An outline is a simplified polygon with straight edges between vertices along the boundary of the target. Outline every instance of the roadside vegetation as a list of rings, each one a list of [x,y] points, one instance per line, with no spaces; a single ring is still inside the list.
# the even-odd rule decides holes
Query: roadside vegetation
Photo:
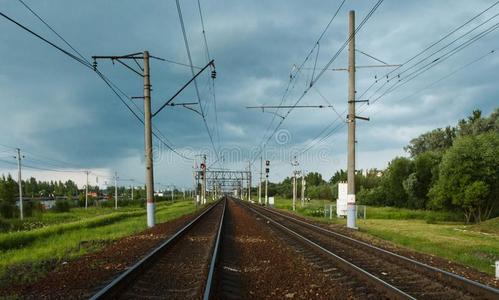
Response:
[[[68,260],[73,259],[86,253],[98,250],[111,241],[126,236],[139,232],[146,229],[145,209],[140,207],[133,207],[119,210],[103,209],[73,209],[69,212],[60,214],[48,213],[42,215],[45,221],[48,221],[43,227],[21,231],[0,233],[0,282],[10,280],[17,268],[30,268],[31,272],[19,272],[22,274],[37,277],[53,264],[60,264]],[[174,203],[168,202],[161,202],[157,204],[156,218],[158,223],[171,220],[192,212],[196,209],[193,201],[179,201]],[[17,280],[31,280],[34,278],[17,278]]]
[[[455,220],[470,223],[477,223],[499,216],[499,107],[489,117],[485,117],[476,109],[468,118],[460,120],[456,126],[443,129],[439,128],[423,134],[412,140],[405,148],[410,157],[396,157],[388,163],[386,170],[369,169],[356,171],[356,196],[357,204],[381,207],[392,207],[416,210],[442,212],[461,216]],[[347,172],[339,169],[327,182],[317,171],[306,174],[306,194],[307,198],[335,200],[338,196],[338,183],[347,181]],[[279,183],[269,184],[269,195],[292,198],[292,179],[288,177]],[[298,191],[301,191],[301,180],[298,180]]]
[[[405,148],[409,157],[397,157],[390,161],[386,170],[359,170],[355,175],[357,204],[366,207],[366,219],[359,219],[358,224],[361,233],[371,235],[423,253],[439,256],[477,269],[492,275],[494,271],[494,262],[499,259],[499,108],[489,116],[484,116],[476,109],[468,118],[460,120],[456,126],[436,129],[423,134],[412,140]],[[295,213],[317,221],[341,224],[345,224],[345,219],[337,218],[333,206],[333,218],[329,219],[328,209],[338,197],[338,183],[347,181],[347,172],[339,169],[327,182],[319,173],[311,172],[306,175],[306,198],[316,199],[308,201],[302,208],[298,199]],[[280,183],[269,184],[269,194],[276,197],[276,208],[292,210],[292,179],[288,177]],[[301,180],[298,180],[298,191],[301,191]]]

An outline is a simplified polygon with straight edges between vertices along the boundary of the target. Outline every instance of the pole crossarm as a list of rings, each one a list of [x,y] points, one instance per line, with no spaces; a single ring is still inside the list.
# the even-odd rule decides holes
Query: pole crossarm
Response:
[[[247,109],[261,109],[263,110],[268,108],[272,109],[281,108],[330,108],[334,106],[330,105],[278,105],[274,106],[270,105],[268,106],[246,106]]]
[[[171,97],[154,113],[153,112],[152,117],[156,116],[156,115],[173,101],[175,97],[179,95],[188,85],[192,82],[205,70],[210,66],[213,66],[214,68],[214,60],[212,60],[206,65],[187,82]]]
[[[381,65],[363,65],[357,66],[354,68],[358,69],[375,68],[385,68],[398,67],[403,66],[400,64],[386,64]],[[348,71],[348,68],[329,68],[327,69],[324,70],[333,71]],[[302,68],[302,70],[311,70],[314,68]]]

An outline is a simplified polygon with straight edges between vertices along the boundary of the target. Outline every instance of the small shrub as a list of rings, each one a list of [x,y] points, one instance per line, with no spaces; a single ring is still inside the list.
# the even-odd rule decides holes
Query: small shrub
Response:
[[[53,209],[54,211],[59,212],[69,212],[70,210],[70,204],[68,201],[64,200],[56,200],[55,205]]]
[[[5,201],[0,201],[0,215],[4,218],[13,218],[14,216],[14,214],[15,206]]]

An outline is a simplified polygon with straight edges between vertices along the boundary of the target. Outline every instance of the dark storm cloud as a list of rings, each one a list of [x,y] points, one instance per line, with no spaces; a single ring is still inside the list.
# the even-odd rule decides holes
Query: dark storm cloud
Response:
[[[85,167],[117,169],[130,176],[142,177],[143,130],[140,124],[96,75],[2,19],[0,25],[0,96],[2,128],[1,143],[25,148],[52,157],[74,162]],[[216,92],[221,146],[239,151],[238,159],[247,160],[250,156],[250,148],[259,145],[273,115],[245,109],[245,105],[278,104],[288,83],[292,65],[301,63],[341,1],[202,1],[209,47],[217,68]],[[412,138],[427,130],[454,124],[477,107],[488,113],[497,105],[498,58],[493,55],[433,87],[412,96],[417,91],[498,45],[495,32],[370,107],[363,113],[371,118],[371,122],[359,125],[359,163],[361,167],[383,167],[392,156],[404,154],[402,148]],[[188,63],[174,1],[105,1],[55,1],[27,1],[29,5],[88,58],[96,54],[127,54],[148,49],[153,55]],[[387,0],[357,36],[357,47],[390,63],[399,64],[491,4],[491,1],[392,1]],[[178,149],[199,152],[210,151],[211,145],[202,120],[197,114],[178,107],[168,107],[154,119],[155,124]],[[294,110],[281,128],[289,133],[289,140],[282,144],[272,138],[269,146],[277,153],[283,149],[303,149],[320,131],[338,116],[331,110]],[[324,172],[327,178],[336,169],[345,167],[346,127],[341,126],[331,137],[310,150],[303,168]],[[347,1],[322,41],[317,66],[324,66],[346,38],[347,10],[356,9],[358,24],[375,1]],[[153,106],[157,108],[191,76],[188,68],[152,61]],[[196,1],[181,1],[187,31],[195,65],[203,66],[206,62]],[[347,73],[327,71],[317,83],[317,88],[340,113],[346,109]],[[163,153],[155,172],[164,180],[189,185],[192,162],[172,159],[171,154]],[[102,61],[98,66],[131,97],[142,94],[141,79],[120,66]],[[9,1],[3,4],[3,12],[61,45],[60,41],[37,20],[17,1]],[[204,76],[198,82],[206,110],[208,126],[214,131],[215,121],[213,100],[208,92],[209,77]],[[359,70],[357,90],[361,92],[384,70]],[[293,104],[307,85],[302,79],[286,100],[285,104]],[[326,104],[312,88],[301,104]],[[275,180],[287,175],[289,154],[272,175]],[[179,101],[196,101],[195,90],[191,87],[179,96]],[[332,67],[345,67],[346,52],[342,52]],[[358,54],[358,64],[371,64],[375,62]],[[329,164],[315,159],[326,152]],[[232,167],[243,168],[243,162],[226,162]],[[303,70],[301,77],[310,78],[312,70]],[[313,67],[313,59],[305,67]]]

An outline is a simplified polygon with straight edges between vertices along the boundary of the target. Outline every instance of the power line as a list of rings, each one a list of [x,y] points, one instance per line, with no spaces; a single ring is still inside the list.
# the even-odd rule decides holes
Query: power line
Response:
[[[196,94],[199,104],[204,125],[209,136],[210,141],[216,156],[219,160],[219,154],[215,147],[212,135],[206,120],[198,87],[196,79],[194,79],[194,83]],[[185,26],[182,14],[180,5],[179,0],[176,1],[177,10],[181,26],[184,42],[186,48],[189,64],[192,66],[192,60],[190,49],[188,42]],[[195,74],[193,67],[191,68],[191,71],[193,78]]]
[[[495,53],[495,49],[494,49],[467,63],[438,79],[434,81],[428,85],[413,93],[401,99],[400,101],[403,101],[431,87],[432,87],[462,70],[480,61],[490,55]],[[340,123],[335,127],[328,132],[328,133],[318,141],[318,137],[326,130],[324,130],[316,137],[313,140],[305,149],[300,152],[297,156],[299,156],[308,151],[313,147],[319,143],[329,138],[332,134],[345,125],[344,123]],[[360,111],[361,113],[367,110],[368,106],[365,106],[363,110]],[[327,128],[332,127],[333,123]]]
[[[218,149],[220,150],[221,145],[220,142],[220,135],[218,123],[218,115],[215,86],[215,79],[211,77],[211,86],[210,86],[213,98],[214,109],[215,115],[215,125],[214,125],[218,142]],[[210,61],[212,59],[210,53],[207,40],[205,27],[204,20],[201,7],[200,0],[197,1],[200,19],[202,28],[203,39],[207,57],[207,61]]]
[[[436,41],[432,43],[408,59],[403,63],[394,69],[388,72],[379,78],[388,78],[389,74],[390,75],[414,60],[441,42],[469,24],[490,10],[498,4],[499,4],[499,1],[497,1],[491,5],[474,16],[462,24],[452,30],[448,33],[443,36]],[[372,83],[363,93],[359,96],[362,97],[375,85],[380,81],[376,79]],[[385,80],[384,86],[387,82]]]
[[[310,57],[314,51],[316,47],[317,47],[332,23],[336,17],[346,1],[347,0],[343,0],[338,7],[331,18],[326,26],[303,61],[297,68],[294,76],[291,71],[290,78],[289,80],[280,102],[279,105],[282,105],[285,101],[291,90],[293,90],[296,83],[296,79],[301,70]],[[259,144],[262,146],[259,148],[262,148],[266,145],[265,138],[273,124],[275,120],[276,115],[274,115],[271,120],[271,121],[265,131],[261,141]],[[251,166],[256,159],[261,153],[263,149],[261,149],[259,153],[255,156],[250,164]],[[279,111],[277,109],[276,113]]]
[[[306,88],[294,104],[295,107],[300,102],[315,83],[315,82],[321,78],[324,73],[335,60],[348,44],[351,39],[352,39],[371,17],[384,0],[379,0],[371,9],[354,31],[343,44],[337,52],[333,56],[317,76],[315,80],[310,83],[309,87]],[[272,133],[265,142],[264,144],[268,143],[273,135],[275,134],[289,114],[290,114],[293,109],[294,108],[290,108],[285,115],[278,124]],[[261,149],[258,154],[254,157],[251,164],[253,164],[256,159],[262,151]]]
[[[0,15],[9,21],[13,23],[25,31],[29,33],[48,44],[49,45],[63,53],[76,61],[88,68],[91,68],[91,65],[90,65],[86,62],[80,58],[72,54],[41,36],[18,22],[4,14],[4,13],[0,12]]]
[[[63,49],[39,35],[23,25],[12,19],[0,12],[2,16],[45,42],[84,65],[95,71],[95,72],[106,84],[120,100],[131,113],[144,125],[143,121],[137,114],[126,102],[119,94],[118,91],[130,100],[132,99],[125,94],[122,90],[101,72],[93,69],[91,63],[74,47],[65,39],[58,33],[39,15],[24,2],[21,0],[17,0],[21,3],[34,15],[46,26],[55,34],[69,47],[76,53],[81,57],[79,58]],[[160,141],[163,144],[169,149],[180,156],[186,159],[191,159],[179,153],[171,146],[161,139],[158,135],[154,133],[155,137],[157,137]],[[172,61],[164,59],[160,59],[163,61],[172,62]],[[159,130],[155,127],[156,131],[160,132],[164,136]],[[138,108],[133,101],[131,102]]]
[[[483,31],[449,51],[437,58],[416,70],[407,75],[403,78],[393,82],[396,83],[386,90],[379,96],[374,99],[371,103],[373,104],[378,101],[383,97],[404,85],[413,80],[420,75],[425,72],[446,60],[487,35],[488,34],[499,28],[499,23],[497,23]]]

